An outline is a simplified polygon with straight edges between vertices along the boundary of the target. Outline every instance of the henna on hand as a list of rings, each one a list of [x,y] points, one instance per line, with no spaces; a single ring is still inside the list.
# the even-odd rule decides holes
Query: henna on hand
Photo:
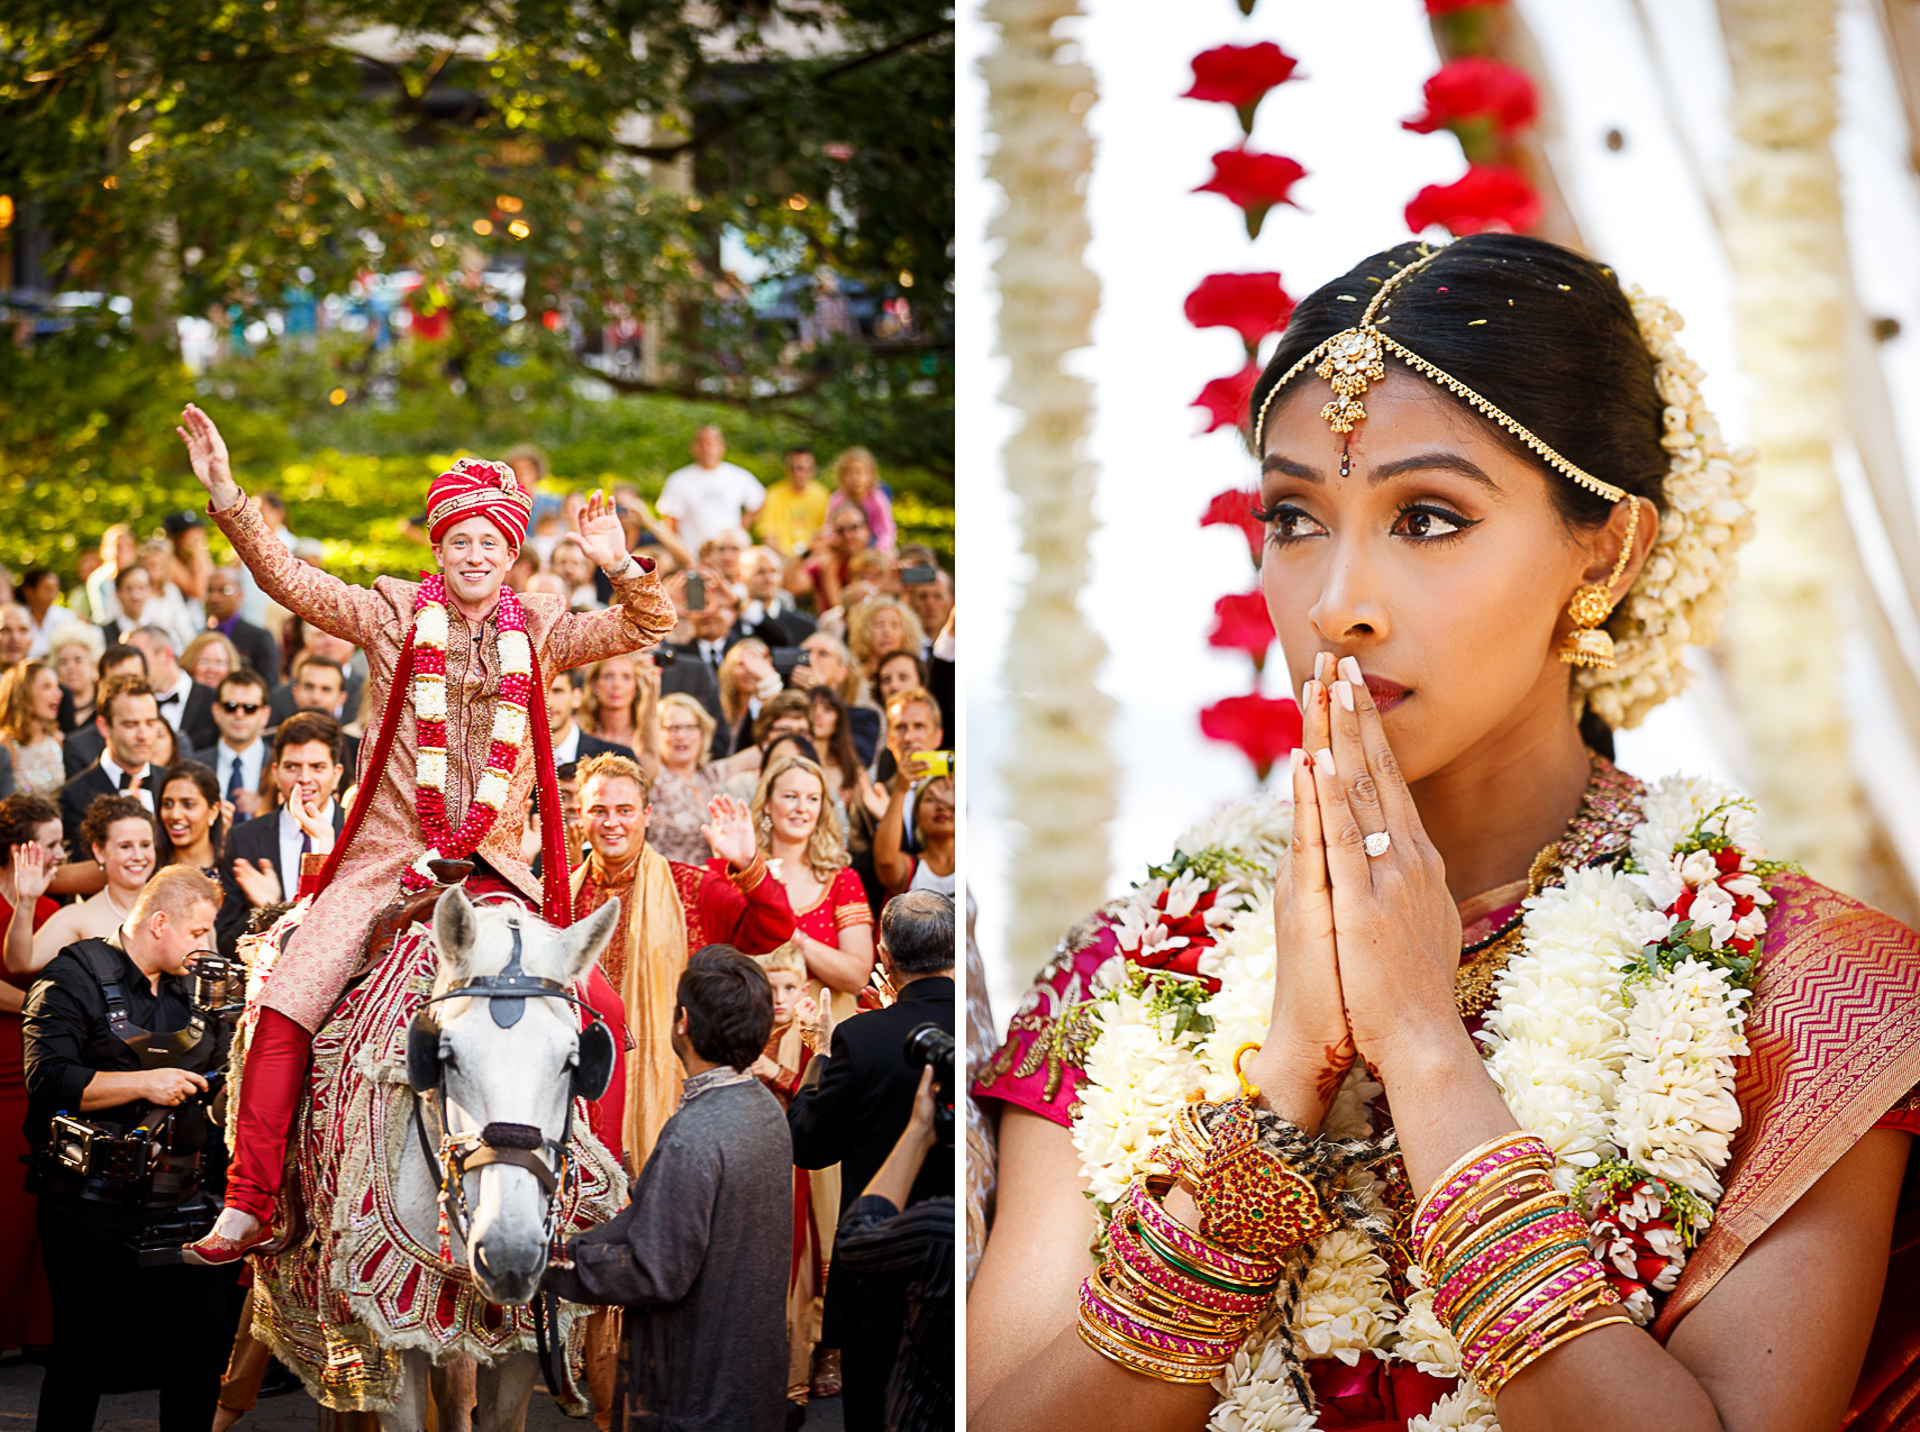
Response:
[[[1350,1033],[1337,1043],[1325,1045],[1323,1053],[1325,1063],[1316,1078],[1314,1089],[1316,1098],[1324,1104],[1330,1104],[1344,1082],[1353,1065],[1358,1051]]]

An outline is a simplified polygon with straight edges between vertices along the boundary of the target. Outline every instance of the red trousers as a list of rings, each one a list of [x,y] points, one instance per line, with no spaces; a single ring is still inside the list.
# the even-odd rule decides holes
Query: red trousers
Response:
[[[293,1118],[307,1090],[312,1036],[299,1024],[272,1008],[262,1008],[251,1038],[243,1070],[236,1127],[236,1147],[229,1167],[226,1206],[241,1210],[264,1224],[270,1222],[281,1186],[287,1141]]]

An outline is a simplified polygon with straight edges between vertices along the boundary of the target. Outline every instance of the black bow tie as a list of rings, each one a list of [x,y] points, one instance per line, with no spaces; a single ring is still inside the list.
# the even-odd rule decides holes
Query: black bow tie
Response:
[[[182,701],[182,693],[174,692],[169,694],[161,696],[157,698],[157,704],[162,707]]]

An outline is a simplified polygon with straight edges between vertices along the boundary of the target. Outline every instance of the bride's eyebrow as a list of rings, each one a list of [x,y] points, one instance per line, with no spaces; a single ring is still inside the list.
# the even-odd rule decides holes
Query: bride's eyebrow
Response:
[[[1450,471],[1480,484],[1497,493],[1501,488],[1482,468],[1461,454],[1440,450],[1436,450],[1389,461],[1371,468],[1367,474],[1369,485],[1376,486],[1393,478],[1413,472]],[[1323,484],[1325,479],[1318,469],[1280,454],[1269,454],[1261,461],[1262,476],[1277,475],[1291,477],[1315,484]]]
[[[1497,494],[1502,490],[1490,475],[1465,456],[1447,451],[1432,451],[1382,463],[1370,469],[1367,476],[1371,486],[1411,472],[1440,470],[1452,472],[1481,484]]]

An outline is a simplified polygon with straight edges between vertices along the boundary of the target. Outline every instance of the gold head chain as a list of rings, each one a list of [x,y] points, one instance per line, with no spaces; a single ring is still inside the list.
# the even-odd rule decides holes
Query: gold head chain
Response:
[[[1396,287],[1439,257],[1445,249],[1434,249],[1387,277],[1367,305],[1358,324],[1327,339],[1293,365],[1266,394],[1255,417],[1253,434],[1255,455],[1263,453],[1264,424],[1273,401],[1292,379],[1310,366],[1333,387],[1335,398],[1320,411],[1335,433],[1346,434],[1367,415],[1361,399],[1372,383],[1385,379],[1384,357],[1389,353],[1450,392],[1521,441],[1550,467],[1610,502],[1617,503],[1627,497],[1625,490],[1599,479],[1561,456],[1531,431],[1456,378],[1422,358],[1383,332],[1388,298]]]

